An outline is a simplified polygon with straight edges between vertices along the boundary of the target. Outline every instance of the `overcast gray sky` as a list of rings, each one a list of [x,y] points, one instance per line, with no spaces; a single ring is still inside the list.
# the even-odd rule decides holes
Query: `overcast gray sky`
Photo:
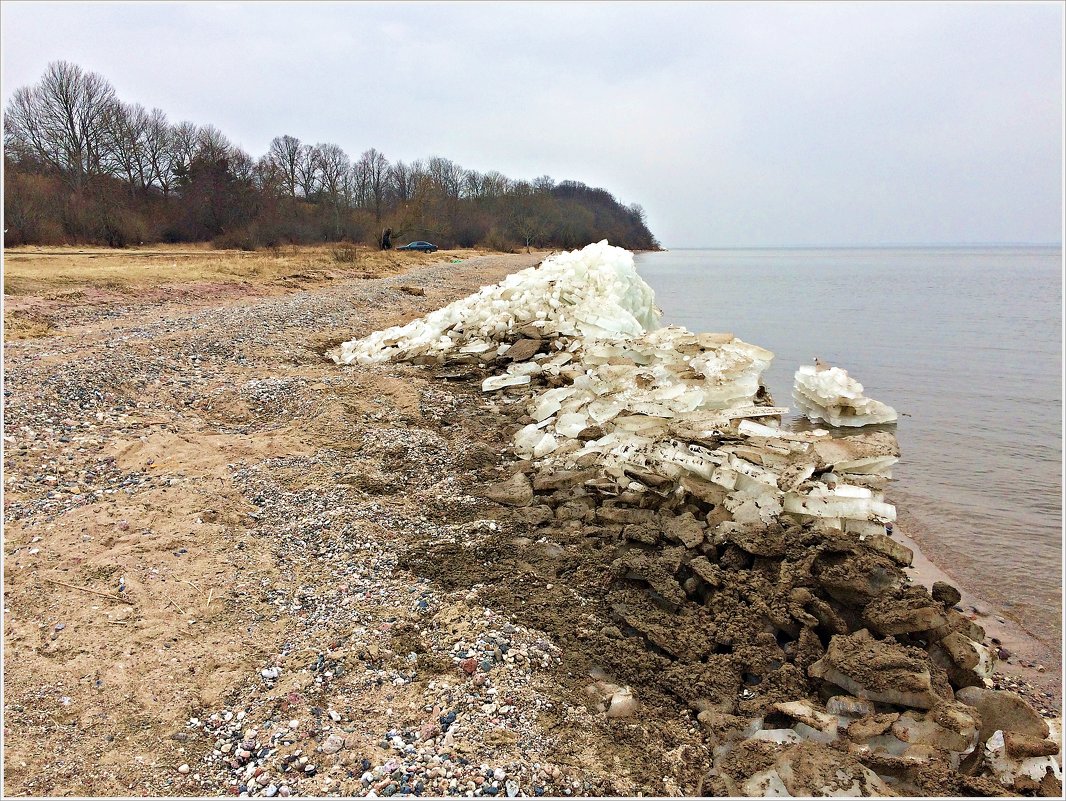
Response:
[[[6,3],[2,4],[3,96],[38,80],[49,61],[64,59],[107,76],[123,100],[164,109],[172,120],[213,124],[256,157],[275,135],[289,133],[309,142],[335,141],[354,157],[373,145],[392,160],[444,155],[465,167],[531,179],[542,174],[608,188],[621,202],[642,204],[651,228],[666,247],[1062,241],[1063,7],[1057,3],[409,3]]]

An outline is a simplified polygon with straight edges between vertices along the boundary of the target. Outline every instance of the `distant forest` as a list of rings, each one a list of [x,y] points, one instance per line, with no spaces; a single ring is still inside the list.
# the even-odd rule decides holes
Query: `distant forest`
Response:
[[[482,246],[503,250],[527,247],[578,247],[604,238],[629,249],[658,249],[640,205],[622,205],[605,189],[543,176],[531,181],[513,180],[496,171],[483,173],[466,169],[444,157],[392,162],[372,147],[354,160],[336,143],[305,143],[290,135],[276,136],[266,153],[256,160],[212,125],[172,124],[163,111],[119,101],[112,85],[100,75],[63,61],[50,64],[38,84],[17,89],[7,106],[4,121],[5,244],[102,244],[115,247],[154,242],[212,242],[218,247],[249,249],[266,246],[344,241],[376,244],[385,226],[392,229],[394,242],[426,238],[443,248]]]

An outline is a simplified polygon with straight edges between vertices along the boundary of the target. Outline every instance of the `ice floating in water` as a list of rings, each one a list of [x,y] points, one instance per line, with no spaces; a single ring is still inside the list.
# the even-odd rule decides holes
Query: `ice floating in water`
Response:
[[[863,396],[863,385],[848,376],[846,371],[837,367],[826,367],[820,364],[812,366],[801,366],[794,376],[793,398],[800,409],[806,416],[815,421],[823,421],[837,427],[859,427],[873,424],[896,422],[897,412],[886,404]]]

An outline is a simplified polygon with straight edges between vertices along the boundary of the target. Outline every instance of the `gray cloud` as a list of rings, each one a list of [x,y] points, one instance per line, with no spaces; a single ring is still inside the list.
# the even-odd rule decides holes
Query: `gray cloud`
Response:
[[[276,134],[338,143],[354,156],[374,145],[392,159],[444,155],[468,167],[530,178],[544,173],[606,187],[624,202],[641,202],[654,232],[667,246],[1009,241],[1058,242],[1062,224],[1062,9],[1059,4],[469,3],[417,4],[215,3],[3,3],[3,95],[38,79],[49,60],[66,59],[107,76],[125,100],[163,108],[172,119],[214,124],[251,153],[259,155]]]

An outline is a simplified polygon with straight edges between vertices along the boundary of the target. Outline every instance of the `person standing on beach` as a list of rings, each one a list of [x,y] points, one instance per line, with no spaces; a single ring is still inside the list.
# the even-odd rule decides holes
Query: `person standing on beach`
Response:
[[[383,231],[380,242],[380,246],[381,250],[387,250],[391,249],[391,238],[392,232],[390,227],[386,227]]]

